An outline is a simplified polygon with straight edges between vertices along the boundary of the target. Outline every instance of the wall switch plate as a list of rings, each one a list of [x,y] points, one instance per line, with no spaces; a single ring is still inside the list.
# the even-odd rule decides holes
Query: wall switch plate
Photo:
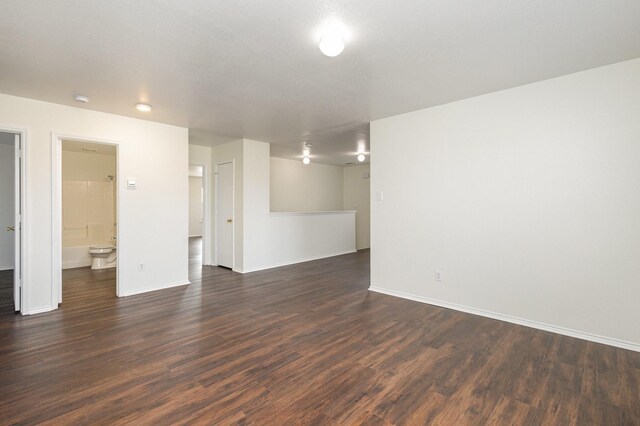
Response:
[[[383,201],[384,197],[384,195],[383,191],[377,191],[377,201]]]
[[[145,270],[145,266],[144,263],[140,263],[139,266],[139,271],[143,271]]]
[[[434,276],[435,280],[439,282],[442,281],[442,272],[438,270],[435,270],[434,272]]]
[[[126,181],[126,185],[127,189],[133,189],[137,188],[137,184],[135,179],[127,179]]]

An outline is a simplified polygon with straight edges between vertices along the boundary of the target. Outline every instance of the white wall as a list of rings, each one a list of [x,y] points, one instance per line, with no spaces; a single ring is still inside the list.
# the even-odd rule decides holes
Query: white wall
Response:
[[[365,249],[370,247],[370,180],[369,176],[370,170],[370,166],[367,164],[363,165],[356,165],[343,168],[343,205],[345,210],[356,210],[356,246],[358,250]]]
[[[7,133],[0,133],[0,270],[14,269],[14,233],[5,231],[7,226],[14,226],[15,221],[14,202],[14,166],[15,158],[14,135]]]
[[[355,212],[291,214],[271,213],[269,208],[270,144],[258,141],[244,140],[244,176],[243,180],[244,212],[243,273],[314,259],[348,253],[355,251]]]
[[[383,192],[383,201],[372,201],[372,288],[407,297],[497,317],[640,350],[640,285],[640,60],[634,60],[377,121],[371,123],[372,193]],[[443,271],[443,282],[434,281],[434,269]]]
[[[311,163],[305,166],[301,161],[271,157],[270,162],[270,208],[272,212],[330,211],[343,210],[343,174],[342,167]]]
[[[189,176],[189,237],[202,236],[203,228],[203,207],[202,184],[203,179],[200,177]]]
[[[235,167],[234,178],[235,182],[234,199],[235,206],[234,223],[234,270],[241,272],[249,272],[314,259],[347,253],[355,251],[355,212],[293,213],[270,213],[270,148],[268,143],[244,139],[217,146],[213,150],[213,165],[234,161]]]
[[[209,218],[205,217],[203,224],[203,264],[208,265],[213,264],[213,255],[215,243],[213,236],[213,216],[214,212],[213,207],[213,195],[214,179],[212,178],[214,171],[212,165],[213,156],[212,148],[203,146],[193,145],[189,145],[189,164],[203,166],[203,174],[204,186],[206,190],[204,202],[204,208],[205,212],[209,212]]]
[[[163,124],[5,95],[0,95],[0,121],[28,128],[26,147],[26,225],[25,233],[28,264],[25,270],[26,292],[26,313],[50,310],[57,298],[52,292],[52,199],[51,195],[52,133],[77,136],[85,140],[100,139],[120,142],[119,172],[123,178],[137,178],[138,188],[134,190],[124,190],[124,179],[120,179],[119,261],[120,291],[125,295],[188,283],[188,129]],[[139,272],[139,263],[145,263],[145,271]]]

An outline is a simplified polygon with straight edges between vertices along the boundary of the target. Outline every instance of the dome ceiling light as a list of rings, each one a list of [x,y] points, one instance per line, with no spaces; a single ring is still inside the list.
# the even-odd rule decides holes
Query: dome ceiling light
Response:
[[[142,103],[137,103],[135,106],[138,111],[145,112],[149,112],[152,110],[152,106]]]
[[[337,56],[343,52],[345,46],[344,35],[344,31],[336,24],[330,24],[324,30],[320,38],[319,47],[322,53],[329,57],[333,57]]]

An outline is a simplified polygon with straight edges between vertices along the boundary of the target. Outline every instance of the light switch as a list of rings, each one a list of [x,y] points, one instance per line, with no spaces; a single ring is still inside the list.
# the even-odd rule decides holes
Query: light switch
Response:
[[[384,195],[383,191],[378,191],[377,194],[377,201],[383,201]]]
[[[126,185],[127,189],[135,189],[137,188],[137,184],[135,179],[127,179],[126,181]]]

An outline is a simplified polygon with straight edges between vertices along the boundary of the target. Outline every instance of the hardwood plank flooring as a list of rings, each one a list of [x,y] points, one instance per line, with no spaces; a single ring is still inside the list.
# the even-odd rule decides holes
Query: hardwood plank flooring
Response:
[[[242,275],[226,269],[200,266],[199,239],[190,240],[190,286],[123,298],[115,298],[115,271],[81,268],[64,271],[64,304],[55,312],[25,317],[12,313],[10,272],[0,272],[0,393],[0,424],[244,424],[267,425],[293,424],[576,425],[640,425],[640,354],[415,302],[369,292],[369,251]]]

